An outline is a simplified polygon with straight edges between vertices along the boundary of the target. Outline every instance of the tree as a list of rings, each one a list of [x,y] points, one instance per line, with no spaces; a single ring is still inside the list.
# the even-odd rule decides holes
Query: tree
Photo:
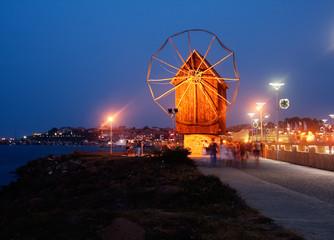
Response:
[[[56,128],[52,128],[52,129],[48,131],[48,135],[55,135],[53,134],[57,133],[58,129]]]

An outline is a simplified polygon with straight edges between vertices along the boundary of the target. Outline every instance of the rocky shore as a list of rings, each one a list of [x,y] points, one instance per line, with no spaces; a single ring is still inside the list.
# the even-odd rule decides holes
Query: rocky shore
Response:
[[[303,239],[296,234],[285,230],[272,223],[272,221],[247,206],[235,191],[215,177],[201,175],[192,161],[187,157],[189,153],[185,150],[178,150],[141,158],[129,158],[118,156],[96,156],[78,152],[69,155],[51,156],[34,160],[17,170],[18,180],[3,188],[0,192],[0,239],[97,239],[108,240],[175,239],[196,239],[200,240],[237,239],[243,240],[266,239]]]

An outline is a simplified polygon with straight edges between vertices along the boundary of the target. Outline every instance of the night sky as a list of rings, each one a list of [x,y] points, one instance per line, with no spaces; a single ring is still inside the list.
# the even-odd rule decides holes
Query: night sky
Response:
[[[90,128],[98,126],[110,114],[119,113],[114,122],[115,126],[142,127],[146,125],[162,127],[172,126],[172,121],[152,100],[146,80],[150,59],[169,36],[187,29],[204,29],[214,33],[229,48],[235,52],[237,67],[241,79],[237,100],[227,114],[227,126],[250,122],[247,112],[255,112],[255,103],[259,101],[268,103],[264,106],[264,111],[271,114],[271,121],[275,122],[275,92],[268,84],[273,81],[285,82],[279,93],[280,98],[288,98],[290,102],[290,109],[280,111],[280,120],[289,117],[329,118],[328,114],[334,113],[334,1],[303,1],[220,1],[157,1],[37,1],[1,0],[0,5],[0,99],[1,116],[0,123],[0,137],[12,137],[16,134],[17,138],[37,132],[44,132],[54,127],[59,128],[65,126]]]

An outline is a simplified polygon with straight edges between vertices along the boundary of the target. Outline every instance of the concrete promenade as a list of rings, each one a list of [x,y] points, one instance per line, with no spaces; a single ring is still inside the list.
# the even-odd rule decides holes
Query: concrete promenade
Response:
[[[334,172],[310,168],[267,159],[260,159],[260,166],[256,168],[253,160],[249,160],[246,168],[227,167],[222,164],[218,164],[215,168],[210,167],[206,160],[200,159],[194,159],[198,162],[199,170],[204,174],[217,176],[225,183],[238,190],[242,198],[246,201],[249,206],[258,210],[264,215],[273,219],[279,225],[299,233],[307,239],[326,240],[334,240]]]

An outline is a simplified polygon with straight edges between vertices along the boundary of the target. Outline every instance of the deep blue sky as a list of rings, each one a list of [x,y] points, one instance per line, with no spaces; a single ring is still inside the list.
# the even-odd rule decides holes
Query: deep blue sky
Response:
[[[150,58],[169,36],[184,30],[198,28],[207,30],[216,34],[224,44],[235,52],[238,71],[241,79],[237,101],[227,114],[228,126],[250,122],[246,112],[255,111],[255,101],[267,101],[264,111],[272,114],[272,122],[275,115],[274,107],[275,95],[268,82],[283,78],[286,85],[280,89],[280,98],[290,98],[290,109],[281,112],[280,119],[297,116],[301,117],[328,118],[328,114],[334,113],[334,1],[306,1],[302,0],[286,1],[195,1],[78,1],[24,1],[2,0],[0,4],[0,105],[1,112],[0,125],[0,137],[11,137],[16,133],[18,138],[36,132],[43,132],[54,127],[70,126],[95,127],[109,114],[124,109],[115,121],[115,125],[125,125],[130,127],[157,126],[162,127],[171,126],[172,122],[154,102],[149,92],[146,80]]]

